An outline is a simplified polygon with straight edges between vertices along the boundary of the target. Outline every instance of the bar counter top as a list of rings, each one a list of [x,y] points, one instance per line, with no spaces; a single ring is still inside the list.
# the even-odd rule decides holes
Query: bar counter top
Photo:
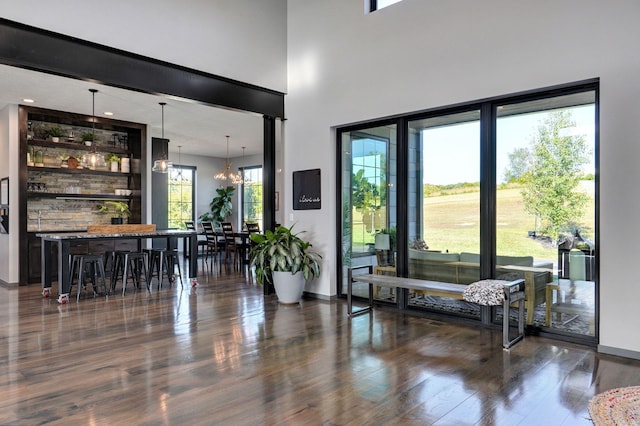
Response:
[[[157,230],[150,232],[133,232],[111,233],[89,233],[85,231],[59,232],[48,232],[36,233],[36,237],[37,237],[47,240],[56,240],[93,239],[116,238],[130,237],[135,238],[160,237],[176,237],[189,236],[193,234],[197,234],[197,231],[189,230]]]

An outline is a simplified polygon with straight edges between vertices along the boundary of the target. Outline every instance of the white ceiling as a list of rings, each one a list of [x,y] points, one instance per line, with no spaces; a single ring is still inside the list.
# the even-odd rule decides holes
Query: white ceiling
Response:
[[[226,154],[226,135],[230,136],[229,157],[240,157],[243,153],[241,147],[245,146],[247,156],[263,153],[263,120],[261,115],[208,106],[184,100],[141,93],[84,81],[61,77],[4,65],[0,65],[0,110],[8,104],[25,104],[24,98],[34,99],[34,103],[28,105],[44,108],[92,115],[92,96],[88,89],[98,89],[95,99],[95,116],[103,115],[106,110],[114,114],[111,118],[133,122],[149,124],[151,137],[162,137],[162,111],[159,102],[166,102],[164,113],[164,137],[170,140],[169,151],[177,153],[180,144],[182,154],[189,154],[224,158]]]

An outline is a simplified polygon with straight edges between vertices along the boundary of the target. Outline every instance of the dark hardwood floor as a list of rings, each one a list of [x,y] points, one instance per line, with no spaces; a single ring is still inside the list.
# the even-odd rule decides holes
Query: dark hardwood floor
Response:
[[[600,355],[590,348],[529,336],[509,351],[502,351],[500,331],[402,315],[380,310],[373,314],[347,319],[345,303],[305,300],[298,306],[279,305],[274,297],[264,297],[262,289],[239,273],[202,274],[197,288],[175,286],[150,293],[132,290],[125,296],[86,298],[63,305],[40,296],[38,285],[9,289],[1,288],[0,317],[4,324],[0,348],[0,424],[62,424],[247,425],[262,424],[361,425],[365,424],[466,425],[591,425],[587,408],[591,396],[610,388],[640,384],[640,361]]]

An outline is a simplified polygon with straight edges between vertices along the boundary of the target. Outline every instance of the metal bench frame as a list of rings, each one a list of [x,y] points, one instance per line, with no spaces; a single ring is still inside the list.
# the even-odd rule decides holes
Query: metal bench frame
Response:
[[[349,318],[372,311],[374,306],[373,290],[374,286],[382,286],[416,290],[423,290],[439,296],[462,299],[462,294],[467,285],[423,280],[413,278],[379,275],[373,274],[373,266],[366,266],[370,269],[368,274],[353,274],[353,269],[361,269],[362,267],[348,269],[347,296],[348,314]],[[504,288],[505,297],[503,304],[503,348],[508,349],[524,338],[524,321],[525,279],[517,279],[506,284]],[[354,311],[353,306],[353,282],[368,283],[369,289],[368,306],[359,308]],[[517,302],[518,306],[518,334],[513,339],[509,339],[509,314],[511,305]]]

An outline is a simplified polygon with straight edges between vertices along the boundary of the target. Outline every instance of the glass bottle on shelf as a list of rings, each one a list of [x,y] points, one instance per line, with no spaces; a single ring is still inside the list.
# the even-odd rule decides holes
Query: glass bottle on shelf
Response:
[[[43,161],[43,154],[41,150],[36,150],[34,154],[34,160],[35,166],[39,167],[43,167],[44,166]]]
[[[28,146],[27,149],[27,156],[26,154],[27,162],[27,166],[33,166],[34,164],[34,150],[33,146]]]

